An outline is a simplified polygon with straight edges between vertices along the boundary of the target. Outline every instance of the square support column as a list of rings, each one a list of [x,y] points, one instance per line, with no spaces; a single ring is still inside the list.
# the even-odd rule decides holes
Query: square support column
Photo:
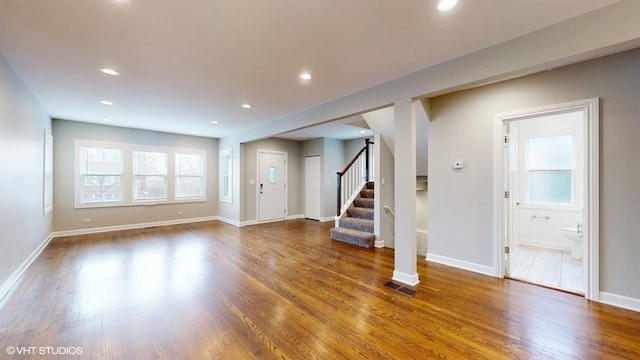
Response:
[[[416,126],[415,111],[411,99],[403,99],[395,102],[394,106],[395,116],[394,166],[395,188],[395,201],[398,205],[395,210],[395,266],[392,279],[412,286],[419,283],[419,277],[417,271],[416,216]]]

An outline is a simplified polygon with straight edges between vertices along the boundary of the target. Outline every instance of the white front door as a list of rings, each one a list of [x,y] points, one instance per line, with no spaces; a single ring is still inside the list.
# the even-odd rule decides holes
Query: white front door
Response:
[[[321,156],[311,156],[305,158],[305,217],[311,219],[320,220],[321,214],[321,183],[320,179],[321,163]]]
[[[286,160],[287,154],[282,152],[263,150],[258,149],[258,205],[258,222],[267,221],[284,220],[287,214],[286,203],[286,189],[287,177]]]

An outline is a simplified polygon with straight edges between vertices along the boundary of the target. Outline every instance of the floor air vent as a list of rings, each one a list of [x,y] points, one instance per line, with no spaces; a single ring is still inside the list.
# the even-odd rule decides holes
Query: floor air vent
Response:
[[[418,292],[410,287],[391,281],[390,281],[386,283],[385,282],[385,287],[386,287],[404,295],[412,297]]]

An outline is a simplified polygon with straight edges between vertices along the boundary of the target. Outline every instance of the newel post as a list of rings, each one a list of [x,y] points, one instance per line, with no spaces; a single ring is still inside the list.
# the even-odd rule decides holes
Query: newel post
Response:
[[[370,159],[369,148],[370,140],[367,138],[365,138],[365,181],[368,182],[369,180],[369,174],[370,172],[369,167]]]

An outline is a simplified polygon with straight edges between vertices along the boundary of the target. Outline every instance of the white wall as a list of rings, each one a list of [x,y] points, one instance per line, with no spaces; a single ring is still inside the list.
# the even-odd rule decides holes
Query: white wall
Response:
[[[2,56],[0,56],[0,234],[0,299],[9,288],[33,254],[52,232],[53,226],[53,218],[51,214],[43,215],[44,139],[44,132],[51,134],[51,120],[33,95]]]
[[[54,228],[55,232],[68,231],[84,231],[88,229],[168,221],[184,221],[188,219],[209,218],[217,215],[218,192],[218,141],[215,139],[123,128],[55,119],[53,123],[54,145]],[[207,150],[207,201],[203,202],[172,204],[161,204],[153,206],[134,206],[74,209],[74,143],[76,139],[181,148],[187,148]],[[91,223],[83,223],[83,218],[91,218]],[[178,216],[178,211],[184,212]]]
[[[640,221],[640,141],[640,122],[637,117],[640,112],[640,49],[637,49],[497,84],[437,97],[431,99],[429,134],[429,253],[469,263],[474,266],[492,266],[496,237],[491,226],[495,221],[491,209],[493,198],[493,163],[492,143],[494,114],[591,98],[600,98],[600,292],[636,300],[640,305],[640,284],[635,277],[640,270],[640,237],[637,232]],[[451,162],[463,159],[466,167],[461,171],[452,171]]]

